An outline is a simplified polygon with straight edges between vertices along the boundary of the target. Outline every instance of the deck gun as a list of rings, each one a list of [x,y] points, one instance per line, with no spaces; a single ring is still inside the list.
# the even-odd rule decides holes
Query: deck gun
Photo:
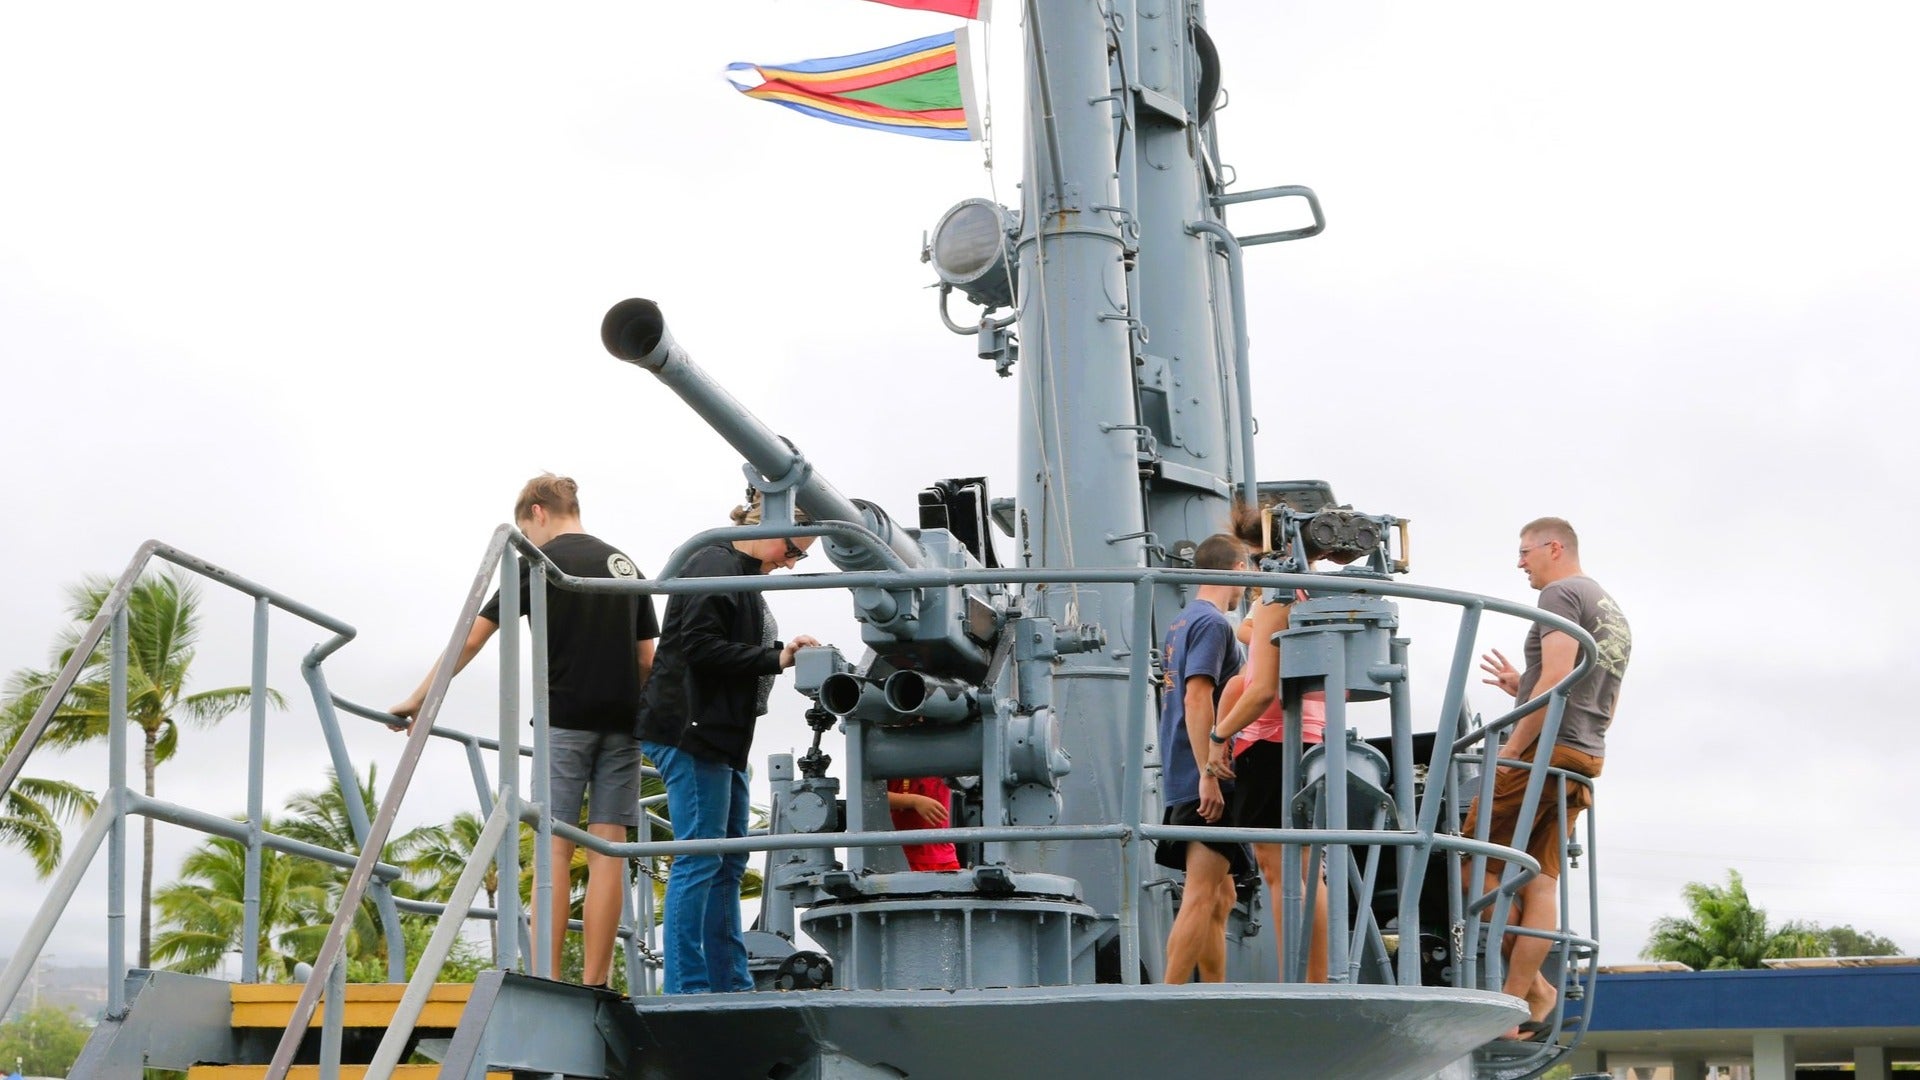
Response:
[[[816,736],[798,771],[778,769],[776,799],[787,804],[778,827],[801,834],[886,827],[884,780],[925,776],[977,776],[983,779],[968,819],[984,824],[1047,825],[1060,819],[1059,779],[1071,771],[1053,704],[1052,675],[1059,657],[1101,649],[1107,640],[1097,624],[1062,624],[1044,614],[1024,611],[1018,592],[1001,584],[942,580],[939,572],[981,569],[985,560],[948,527],[903,528],[872,503],[846,497],[821,476],[793,443],[773,433],[691,360],[669,333],[657,303],[633,298],[614,305],[603,320],[602,341],[612,355],[653,373],[745,458],[748,481],[764,495],[763,529],[822,534],[829,559],[846,572],[904,571],[908,577],[852,590],[866,653],[856,665],[831,646],[801,650],[795,664],[795,687],[812,700],[807,719]],[[771,884],[809,909],[808,933],[825,943],[852,935],[862,903],[900,889],[869,874],[899,869],[896,850],[851,848],[843,868],[821,850],[794,850],[774,866]],[[1075,883],[1052,875],[1019,873],[995,862],[942,882],[939,891],[964,908],[968,893],[1001,901],[1028,892],[1040,906],[1030,926],[1010,917],[1013,933],[1043,932],[1049,918],[1078,937],[1103,922],[1078,901]],[[846,729],[848,796],[843,814],[818,738],[836,721]],[[924,982],[910,972],[890,971],[866,976],[876,983]],[[811,525],[793,525],[792,508],[804,511]],[[936,484],[936,492],[983,481]],[[1083,948],[1060,951],[1087,963]],[[984,489],[973,491],[975,505],[985,506]],[[842,972],[843,980],[862,980],[861,972]],[[978,528],[973,543],[988,543]]]

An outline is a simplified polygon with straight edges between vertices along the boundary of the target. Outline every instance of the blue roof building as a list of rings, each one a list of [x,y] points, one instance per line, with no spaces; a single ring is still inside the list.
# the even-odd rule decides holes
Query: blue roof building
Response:
[[[1660,1066],[1671,1067],[1674,1080],[1699,1080],[1708,1064],[1747,1064],[1754,1080],[1794,1080],[1804,1063],[1852,1063],[1858,1080],[1891,1080],[1891,1065],[1897,1061],[1920,1061],[1920,957],[1878,957],[1779,961],[1770,969],[1696,972],[1672,964],[1603,968],[1596,985],[1592,1027],[1573,1058],[1575,1073],[1606,1073],[1638,1080]]]

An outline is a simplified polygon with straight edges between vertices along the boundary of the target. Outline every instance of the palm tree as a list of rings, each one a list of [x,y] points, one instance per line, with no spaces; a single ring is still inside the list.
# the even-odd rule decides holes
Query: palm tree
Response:
[[[462,811],[446,826],[418,829],[419,838],[406,864],[409,870],[424,877],[420,888],[425,899],[447,901],[463,869],[473,857],[485,822],[476,814]],[[521,826],[519,841],[519,887],[523,905],[532,905],[537,834],[531,827]],[[568,871],[569,909],[574,918],[579,916],[578,908],[584,899],[587,877],[586,849],[576,847]],[[499,885],[497,865],[487,853],[488,865],[480,882],[490,908],[496,908]],[[489,944],[497,956],[498,922],[489,922]]]
[[[446,826],[423,828],[420,842],[414,850],[407,864],[409,870],[423,877],[422,892],[425,898],[442,902],[450,898],[458,878],[474,855],[484,824],[475,813],[462,811]],[[488,908],[496,907],[498,888],[498,867],[490,858],[481,882]],[[489,956],[497,956],[498,921],[489,921]],[[530,864],[532,854],[531,845],[523,836],[522,859]]]
[[[63,855],[63,837],[59,821],[93,814],[99,801],[89,792],[75,784],[55,780],[19,777],[0,803],[0,844],[19,848],[30,857],[40,878],[46,878],[58,868]]]
[[[181,721],[208,727],[251,703],[249,687],[231,687],[188,694],[187,689],[199,629],[198,594],[192,584],[169,572],[139,578],[127,599],[127,716],[143,732],[144,793],[154,797],[156,767],[176,752]],[[50,670],[19,670],[8,678],[0,721],[8,724],[4,740],[10,742],[43,701],[60,670],[70,660],[87,626],[99,615],[115,584],[110,578],[90,576],[69,590],[68,613],[73,622],[57,635]],[[91,656],[43,735],[48,746],[68,747],[104,739],[109,733],[110,652],[105,640]],[[139,967],[151,966],[154,819],[143,816]],[[272,705],[284,706],[279,694],[268,690]]]
[[[213,837],[189,853],[182,864],[181,879],[164,886],[154,899],[163,924],[153,950],[154,958],[169,968],[190,974],[205,974],[217,970],[224,955],[241,948],[244,931],[244,886],[246,846],[227,837]],[[258,950],[261,972],[268,981],[292,981],[295,963],[313,959],[326,935],[331,914],[330,868],[311,860],[262,848]],[[263,827],[281,832],[270,820]]]
[[[1753,905],[1738,871],[1729,869],[1726,887],[1690,882],[1681,890],[1692,918],[1664,917],[1654,923],[1643,953],[1648,959],[1680,961],[1697,970],[1752,969],[1763,967],[1762,959],[1807,955],[1809,943],[1806,931],[1791,924],[1777,930],[1770,927],[1765,911]]]
[[[327,787],[293,795],[286,803],[280,825],[282,835],[336,851],[355,854],[361,849],[354,833],[346,795],[337,773],[329,769]],[[348,936],[349,959],[384,965],[387,946],[385,928],[371,897],[364,897]],[[413,853],[435,830],[431,827],[421,827],[389,840],[381,860],[404,866],[410,862]],[[377,763],[370,763],[364,781],[356,779],[352,786],[369,822],[378,815]],[[346,874],[328,867],[326,871],[331,910],[335,910],[346,883]],[[420,890],[404,878],[390,883],[392,894],[405,899],[417,896]]]

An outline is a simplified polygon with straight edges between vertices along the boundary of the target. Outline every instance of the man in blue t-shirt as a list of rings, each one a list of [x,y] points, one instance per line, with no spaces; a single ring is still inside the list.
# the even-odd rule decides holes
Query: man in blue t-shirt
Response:
[[[1225,799],[1219,778],[1196,764],[1208,760],[1218,699],[1227,681],[1239,672],[1241,661],[1233,631],[1223,611],[1235,604],[1243,589],[1232,585],[1204,585],[1169,627],[1161,657],[1165,680],[1159,728],[1166,824],[1181,826],[1218,825],[1224,820]],[[1186,983],[1197,973],[1201,981],[1225,981],[1225,925],[1236,899],[1234,878],[1251,868],[1245,844],[1163,841],[1157,844],[1156,859],[1161,865],[1187,873],[1184,891],[1167,943],[1165,982]],[[1248,549],[1234,536],[1222,533],[1206,539],[1194,553],[1196,570],[1246,570]]]

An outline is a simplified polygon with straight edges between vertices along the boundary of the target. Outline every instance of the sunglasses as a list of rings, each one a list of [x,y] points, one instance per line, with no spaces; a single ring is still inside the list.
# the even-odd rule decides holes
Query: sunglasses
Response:
[[[788,560],[796,563],[808,557],[808,552],[797,545],[792,538],[786,538],[784,557]]]

